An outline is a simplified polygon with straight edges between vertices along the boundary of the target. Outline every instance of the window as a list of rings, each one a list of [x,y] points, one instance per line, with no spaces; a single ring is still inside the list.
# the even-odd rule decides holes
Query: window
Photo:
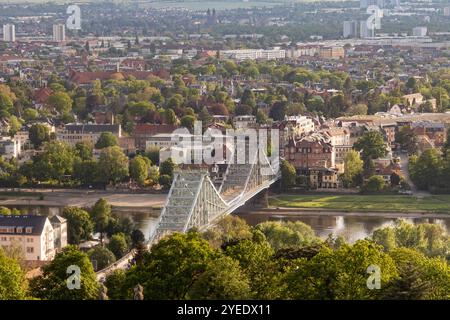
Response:
[[[23,232],[23,228],[21,227],[17,227],[16,229],[16,233],[22,233]]]
[[[27,253],[34,253],[34,248],[32,247],[27,247],[26,249]]]
[[[7,241],[7,237],[1,237],[0,239],[2,242],[6,242]]]
[[[26,227],[26,233],[32,233],[32,227]]]
[[[34,241],[34,239],[32,238],[27,238],[27,243],[33,243]]]

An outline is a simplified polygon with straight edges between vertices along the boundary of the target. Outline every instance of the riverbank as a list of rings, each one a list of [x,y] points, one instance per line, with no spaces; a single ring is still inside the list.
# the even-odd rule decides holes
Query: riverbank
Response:
[[[419,198],[414,196],[400,195],[294,195],[282,194],[280,195],[274,195],[269,198],[269,205],[272,211],[282,209],[289,211],[307,211],[315,214],[321,212],[338,212],[343,214],[350,213],[358,213],[362,214],[373,213],[379,214],[388,213],[412,214],[416,214],[420,216],[427,213],[440,214],[450,214],[450,195],[435,195],[423,198]]]
[[[450,218],[450,213],[413,212],[407,212],[371,211],[362,212],[352,211],[339,211],[328,209],[310,209],[306,208],[302,209],[282,207],[271,207],[267,208],[260,208],[250,211],[245,209],[245,212],[237,211],[236,215],[240,216],[245,215],[254,215],[256,216],[261,215],[266,216],[268,215],[273,216],[298,217],[305,216],[310,217],[312,216],[317,217],[321,216],[334,217],[338,216],[349,217],[372,217],[392,219],[403,218],[428,218],[433,219]]]
[[[0,206],[13,207],[64,207],[68,206],[87,207],[91,207],[101,198],[107,200],[110,205],[118,211],[142,212],[155,211],[159,211],[166,201],[167,194],[163,194],[127,193],[111,191],[66,189],[22,189],[19,191],[0,192]]]

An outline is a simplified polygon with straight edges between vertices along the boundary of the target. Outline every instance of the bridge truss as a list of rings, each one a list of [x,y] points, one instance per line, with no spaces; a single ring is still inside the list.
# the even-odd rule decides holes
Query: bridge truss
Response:
[[[280,175],[278,162],[270,162],[266,155],[258,152],[252,162],[241,164],[233,163],[229,164],[220,187],[216,188],[211,180],[207,170],[184,170],[175,172],[174,177],[165,205],[162,210],[157,227],[150,238],[150,242],[157,241],[162,237],[173,232],[186,232],[193,227],[203,230],[214,224],[223,217],[231,213],[250,199],[279,179]]]

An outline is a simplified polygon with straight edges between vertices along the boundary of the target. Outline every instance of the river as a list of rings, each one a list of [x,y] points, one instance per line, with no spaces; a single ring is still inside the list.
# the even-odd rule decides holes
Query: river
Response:
[[[374,230],[385,226],[394,225],[400,218],[395,218],[382,216],[354,215],[337,214],[329,215],[315,214],[312,212],[292,212],[286,213],[256,212],[244,211],[235,215],[245,220],[248,224],[253,225],[266,221],[301,221],[312,227],[317,236],[326,239],[330,233],[336,236],[343,236],[349,243],[370,236]],[[148,212],[126,211],[113,211],[114,214],[123,217],[130,217],[144,234],[148,238],[153,232],[156,227],[159,210],[153,210]],[[423,223],[434,223],[439,224],[444,227],[448,234],[450,231],[450,217],[442,218],[401,218],[414,224]],[[62,207],[30,206],[25,206],[20,209],[36,214],[45,214],[52,215],[61,213]]]

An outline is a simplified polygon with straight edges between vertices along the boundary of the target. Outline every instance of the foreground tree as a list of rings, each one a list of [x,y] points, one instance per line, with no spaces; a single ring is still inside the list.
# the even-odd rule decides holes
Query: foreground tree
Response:
[[[13,259],[6,256],[2,248],[0,246],[0,300],[14,300],[25,299],[25,279],[24,274],[21,269],[17,261]]]
[[[251,295],[249,280],[242,271],[237,261],[227,257],[222,257],[207,266],[206,270],[193,285],[188,294],[189,298],[199,300],[222,300],[245,299],[249,299]]]
[[[101,270],[108,266],[116,261],[116,258],[113,252],[112,252],[108,249],[100,246],[96,246],[88,251],[87,254],[88,255],[90,260],[93,264],[95,266],[96,264],[96,271]]]
[[[163,239],[153,246],[151,252],[145,256],[143,263],[138,265],[127,274],[127,278],[135,279],[128,284],[132,287],[139,283],[144,286],[144,299],[186,299],[193,284],[208,267],[217,254],[209,245],[207,241],[201,238],[199,234],[195,232],[190,232],[187,234],[181,234],[177,233]]]
[[[98,285],[93,267],[87,255],[74,246],[68,245],[62,252],[58,253],[53,261],[42,267],[43,274],[31,280],[29,291],[32,296],[42,299],[55,300],[83,300],[96,299],[98,292]],[[79,289],[69,289],[68,284],[68,279],[70,275],[66,272],[70,266],[75,266],[79,267],[81,272]]]

